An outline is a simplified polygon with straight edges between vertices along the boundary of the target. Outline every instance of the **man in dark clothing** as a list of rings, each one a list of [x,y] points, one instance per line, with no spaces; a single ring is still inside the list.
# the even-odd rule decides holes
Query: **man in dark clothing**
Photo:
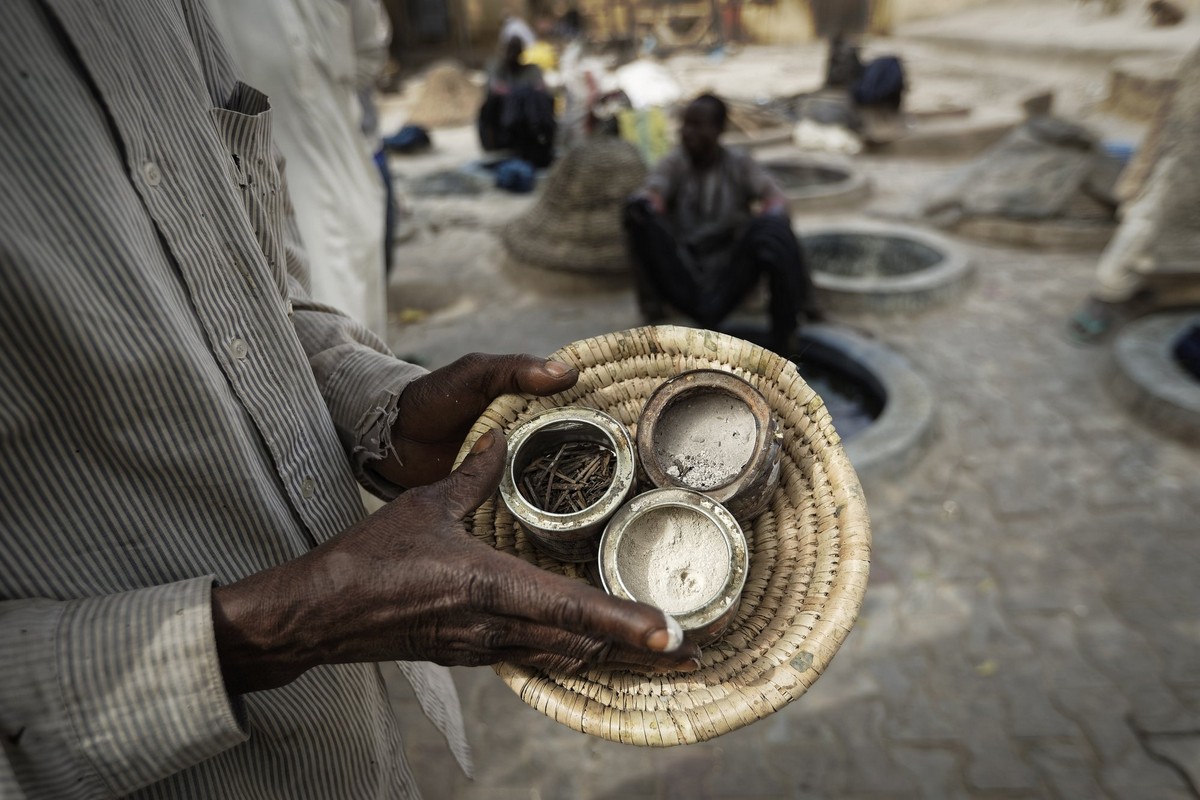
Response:
[[[663,319],[663,300],[705,327],[715,327],[744,299],[765,272],[769,280],[771,333],[773,344],[786,348],[796,328],[798,311],[803,310],[808,320],[817,318],[811,281],[787,215],[787,201],[781,190],[757,163],[745,153],[724,148],[718,140],[726,125],[726,104],[712,95],[701,95],[686,108],[681,129],[681,144],[657,165],[642,188],[626,206],[624,221],[636,275],[639,307],[646,322]]]
[[[521,59],[525,45],[520,37],[514,35],[507,40],[503,56],[490,72],[486,98],[479,112],[478,125],[481,146],[484,151],[511,150],[519,158],[541,168],[553,162],[556,127],[552,98],[546,89],[540,68],[532,64],[522,64]]]

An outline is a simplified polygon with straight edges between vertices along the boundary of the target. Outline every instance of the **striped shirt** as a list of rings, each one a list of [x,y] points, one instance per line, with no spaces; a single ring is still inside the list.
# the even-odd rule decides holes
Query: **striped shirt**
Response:
[[[210,588],[298,556],[363,517],[359,481],[386,496],[396,490],[373,479],[364,467],[387,454],[398,392],[421,371],[398,360],[362,325],[306,299],[303,261],[279,166],[272,154],[269,100],[238,81],[199,0],[5,0],[0,31],[0,579],[0,797],[368,798],[417,796],[376,665],[318,667],[283,689],[231,699],[223,688],[213,634]],[[451,685],[406,664],[434,715],[457,709]]]

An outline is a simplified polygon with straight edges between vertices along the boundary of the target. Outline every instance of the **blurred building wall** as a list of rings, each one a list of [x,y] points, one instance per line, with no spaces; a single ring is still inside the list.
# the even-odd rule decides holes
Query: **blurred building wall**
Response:
[[[495,41],[506,13],[518,13],[533,24],[536,12],[576,5],[586,20],[590,37],[599,40],[642,40],[650,36],[668,48],[716,45],[722,38],[762,44],[789,44],[811,41],[837,32],[885,35],[904,22],[951,13],[990,3],[1016,2],[1012,0],[385,0],[394,21],[400,19],[401,41],[429,43],[440,35],[446,43],[490,47]],[[1200,5],[1200,0],[1177,0],[1186,6]],[[1143,5],[1145,0],[1126,0],[1127,5]]]
[[[578,6],[588,23],[590,34],[595,38],[608,40],[626,38],[640,40],[651,34],[663,45],[681,47],[716,43],[719,35],[758,44],[787,44],[804,42],[830,35],[839,30],[849,34],[869,32],[884,35],[903,22],[949,13],[1001,0],[578,0]]]

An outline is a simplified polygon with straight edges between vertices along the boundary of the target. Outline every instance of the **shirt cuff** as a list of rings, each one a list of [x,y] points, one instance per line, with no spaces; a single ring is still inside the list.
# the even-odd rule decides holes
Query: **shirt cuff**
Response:
[[[344,358],[323,388],[334,424],[347,447],[354,473],[361,484],[378,496],[392,500],[402,489],[377,475],[369,466],[394,454],[391,430],[397,418],[400,393],[410,382],[428,373],[425,369],[373,350],[359,348]]]
[[[73,784],[71,795],[82,786],[103,787],[102,794],[124,795],[191,766],[247,740],[240,701],[229,697],[223,683],[213,629],[211,594],[212,576],[113,595],[62,602],[46,600],[11,601],[4,603],[0,640],[20,636],[20,652],[11,660],[4,658],[4,728],[18,724],[23,731],[14,765],[33,786],[48,789],[48,796],[58,796],[55,788]]]

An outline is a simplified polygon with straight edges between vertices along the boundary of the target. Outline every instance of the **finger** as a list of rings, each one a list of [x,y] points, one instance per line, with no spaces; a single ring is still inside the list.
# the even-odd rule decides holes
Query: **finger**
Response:
[[[442,504],[456,520],[461,519],[477,508],[497,491],[504,467],[507,445],[503,435],[493,430],[480,436],[458,469],[436,485],[437,490],[441,496]]]
[[[677,652],[669,654],[653,653],[614,646],[603,640],[528,623],[528,627],[515,626],[508,629],[509,638],[515,641],[529,640],[531,646],[516,646],[493,650],[503,661],[570,673],[578,673],[588,670],[620,670],[662,674],[695,672],[701,668],[700,649],[689,642]]]
[[[634,649],[623,646],[615,646],[610,650],[604,663],[596,664],[598,668],[649,669],[657,671],[693,671],[700,668],[702,651],[696,644],[685,640],[681,647],[671,653],[660,653]]]
[[[573,366],[557,360],[535,358],[533,363],[526,365],[517,372],[516,377],[517,386],[520,391],[540,396],[546,396],[569,389],[574,386],[579,377],[579,371]]]
[[[522,560],[510,556],[504,567],[489,571],[486,579],[476,581],[474,586],[476,607],[515,617],[521,617],[556,628],[599,637],[636,649],[664,652],[677,651],[683,644],[683,633],[677,621],[652,606],[616,598],[600,590],[558,574],[542,570]]]
[[[472,386],[489,401],[500,395],[521,392],[544,396],[568,389],[578,380],[578,371],[573,367],[561,362],[524,354],[500,355],[485,355],[475,354],[456,361],[444,369],[458,368],[463,372],[455,377]]]
[[[570,388],[578,380],[578,371],[568,365],[528,355],[501,355],[469,354],[410,383],[401,395],[397,429],[402,436],[423,442],[434,442],[452,436],[460,438],[475,419],[496,397],[506,394],[522,392],[543,396]]]
[[[580,661],[590,667],[658,669],[692,669],[691,662],[700,660],[700,648],[690,642],[684,642],[671,652],[661,652],[639,648],[633,648],[590,633],[578,633],[527,620],[510,619],[484,635],[498,637],[491,640],[498,646],[561,657],[569,661]]]
[[[519,660],[524,663],[536,653],[559,659],[564,664],[578,662],[589,667],[616,669],[636,669],[660,671],[691,671],[699,666],[700,650],[694,643],[686,642],[674,652],[667,654],[624,646],[598,636],[568,631],[528,620],[501,617],[492,619],[486,627],[480,626],[472,636],[486,650],[499,654],[505,660]]]
[[[622,661],[618,659],[609,659],[602,663],[592,664],[584,660],[558,654],[532,650],[512,650],[504,656],[504,661],[535,667],[543,670],[573,674],[579,674],[589,670],[624,671],[658,674],[686,673],[695,672],[702,666],[697,658],[688,658],[677,660],[660,659],[653,663],[645,663],[638,661]]]

